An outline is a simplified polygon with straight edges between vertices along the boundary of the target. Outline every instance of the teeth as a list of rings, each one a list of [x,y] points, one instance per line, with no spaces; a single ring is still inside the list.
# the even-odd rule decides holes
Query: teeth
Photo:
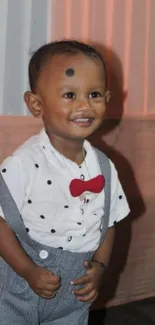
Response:
[[[89,118],[77,118],[79,119],[75,119],[75,121],[80,122],[88,122],[89,120]]]

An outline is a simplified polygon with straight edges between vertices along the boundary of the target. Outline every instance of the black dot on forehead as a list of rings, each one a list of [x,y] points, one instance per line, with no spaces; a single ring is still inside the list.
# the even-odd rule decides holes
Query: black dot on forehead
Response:
[[[75,74],[75,70],[72,68],[68,68],[65,72],[66,76],[71,77]]]

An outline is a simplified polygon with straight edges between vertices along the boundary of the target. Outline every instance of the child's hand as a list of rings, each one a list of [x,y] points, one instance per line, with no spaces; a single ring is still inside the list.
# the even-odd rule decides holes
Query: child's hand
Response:
[[[86,274],[80,278],[71,282],[71,284],[76,285],[84,285],[83,289],[73,290],[73,294],[75,294],[76,295],[78,300],[85,302],[92,302],[97,298],[98,294],[99,288],[101,284],[104,271],[104,270],[99,264],[94,261],[86,261],[85,260],[84,265],[87,270]]]
[[[53,274],[52,272],[45,268],[35,265],[25,276],[25,280],[26,280],[33,291],[38,295],[43,298],[48,299],[54,298],[56,294],[56,290],[60,287],[61,281],[60,277]]]

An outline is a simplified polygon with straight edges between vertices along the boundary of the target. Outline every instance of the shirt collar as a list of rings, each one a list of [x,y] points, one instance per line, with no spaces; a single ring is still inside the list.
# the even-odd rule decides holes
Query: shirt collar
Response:
[[[56,150],[52,144],[51,143],[47,134],[45,130],[45,128],[43,128],[40,133],[39,136],[39,141],[41,145],[44,149],[48,148],[51,152],[56,154],[56,156],[60,158],[61,157],[63,156],[63,160],[66,159],[67,161],[71,161],[69,159]],[[92,150],[92,147],[89,141],[85,140],[84,141],[84,142],[83,146],[87,154],[88,154],[89,149],[90,150]]]

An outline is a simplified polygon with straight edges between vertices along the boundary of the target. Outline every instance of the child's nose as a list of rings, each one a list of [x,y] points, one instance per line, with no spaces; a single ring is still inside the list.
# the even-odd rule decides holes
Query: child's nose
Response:
[[[79,111],[89,111],[91,108],[89,102],[89,100],[88,99],[85,99],[81,100],[77,103],[76,110]]]

